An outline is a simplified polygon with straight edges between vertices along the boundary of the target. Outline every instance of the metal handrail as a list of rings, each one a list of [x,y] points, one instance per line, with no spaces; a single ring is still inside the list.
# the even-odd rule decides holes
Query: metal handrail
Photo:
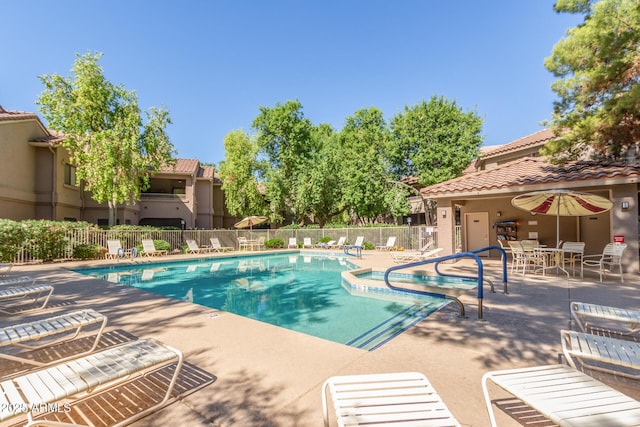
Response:
[[[446,294],[440,294],[424,291],[402,288],[392,285],[389,281],[389,275],[392,271],[420,266],[432,263],[438,264],[443,261],[467,257],[473,258],[476,262],[478,266],[477,287],[478,311],[478,319],[483,319],[483,286],[484,281],[483,276],[483,265],[481,260],[475,253],[467,252],[463,252],[435,258],[423,260],[391,267],[386,270],[384,274],[384,279],[385,283],[389,288],[412,293],[436,296],[444,297],[456,301],[461,308],[461,311],[464,316],[464,309],[461,302],[456,298]],[[468,277],[472,279],[476,279],[476,277]]]
[[[502,258],[503,270],[503,293],[508,295],[507,276],[507,268],[506,251],[501,247],[496,245],[478,249],[468,252],[476,254],[494,249],[499,250],[503,254]],[[438,270],[439,262],[435,266],[435,271],[439,276],[446,277],[460,278],[465,279],[475,280],[478,278],[475,276],[470,276],[460,275],[449,273],[443,273]],[[491,291],[495,292],[493,284],[491,280],[487,279],[491,287]]]

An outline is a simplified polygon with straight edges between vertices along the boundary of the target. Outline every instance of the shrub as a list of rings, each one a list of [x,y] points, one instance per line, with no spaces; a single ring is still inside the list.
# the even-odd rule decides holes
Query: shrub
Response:
[[[21,224],[15,221],[3,219],[0,222],[0,261],[7,262],[12,262],[17,257],[21,250],[23,243],[25,240],[25,231]]]
[[[375,245],[372,243],[368,242],[364,242],[363,245],[363,249],[367,250],[371,250],[375,249]]]
[[[327,243],[332,240],[335,240],[333,239],[325,236],[320,239],[319,240],[320,243]]]
[[[275,249],[284,248],[284,240],[280,238],[272,238],[274,239],[269,239],[264,242],[265,248],[271,249]]]
[[[104,255],[105,249],[99,245],[93,244],[79,244],[74,249],[74,258],[86,260],[89,259],[93,259],[102,258]]]

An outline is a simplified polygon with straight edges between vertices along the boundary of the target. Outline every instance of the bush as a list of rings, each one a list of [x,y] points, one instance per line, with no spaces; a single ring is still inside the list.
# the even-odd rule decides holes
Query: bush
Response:
[[[0,261],[5,262],[12,262],[19,254],[22,248],[23,243],[25,239],[25,232],[21,224],[15,221],[3,219],[0,222]]]
[[[280,238],[274,238],[272,239],[266,240],[264,243],[265,248],[272,249],[277,249],[284,248],[284,240]]]
[[[319,240],[319,243],[327,243],[332,240],[334,240],[330,237],[325,237],[327,236],[323,237]]]
[[[96,259],[104,257],[105,249],[99,245],[93,244],[80,244],[74,248],[74,258],[79,259],[85,260],[92,259]]]
[[[372,243],[368,242],[364,242],[363,245],[363,249],[367,250],[371,250],[375,249],[375,245]]]

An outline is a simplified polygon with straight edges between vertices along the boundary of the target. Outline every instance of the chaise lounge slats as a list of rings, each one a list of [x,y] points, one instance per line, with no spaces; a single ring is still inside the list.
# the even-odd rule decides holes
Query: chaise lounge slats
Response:
[[[54,287],[49,285],[38,285],[34,284],[24,286],[12,287],[8,288],[0,287],[0,313],[12,314],[11,310],[17,307],[27,300],[31,303],[35,304],[44,295],[44,300],[40,306],[34,308],[23,310],[23,312],[36,310],[45,308],[51,295],[54,291]]]
[[[326,400],[327,391],[331,396],[337,420],[339,426],[373,425],[398,426],[415,426],[419,425],[439,427],[460,426],[424,375],[420,373],[406,372],[403,373],[341,376],[329,378],[323,386],[323,406],[325,425],[328,425],[328,406]]]
[[[107,317],[91,309],[87,309],[64,314],[49,318],[41,319],[25,323],[0,328],[0,359],[6,359],[39,366],[56,363],[90,353],[96,348],[98,344],[107,322]],[[41,362],[36,360],[9,354],[3,351],[3,347],[14,346],[32,350],[36,350],[55,345],[75,339],[80,334],[81,330],[93,326],[98,327],[93,344],[89,349],[80,353],[48,362]],[[46,338],[51,338],[59,334],[64,336],[56,340],[47,339],[44,343],[37,341]]]
[[[575,360],[577,360],[583,365],[591,369],[636,379],[640,378],[640,342],[627,340],[604,335],[597,335],[574,331],[561,330],[563,352],[570,365],[576,367]],[[592,362],[600,362],[596,365]]]
[[[632,398],[573,368],[565,365],[547,365],[547,366],[488,372],[483,376],[482,383],[484,395],[492,426],[497,426],[486,382],[491,381],[516,397],[560,426],[581,427],[603,426],[612,427],[624,427],[640,424],[640,403]]]
[[[612,322],[628,323],[628,330],[617,329],[609,331],[623,335],[633,335],[639,332],[638,324],[640,324],[640,310],[629,309],[578,302],[571,302],[571,313],[579,327],[584,332],[588,332],[588,328],[593,327],[600,329],[610,329],[602,325],[592,325],[590,320],[596,319],[602,321],[609,322],[607,325]]]
[[[152,339],[143,339],[104,350],[100,352],[4,381],[0,385],[0,404],[6,403],[0,406],[0,422],[23,413],[13,411],[11,405],[20,408],[41,408],[49,404],[84,393],[91,393],[128,378],[132,374],[141,373],[151,368],[160,367],[177,359],[178,363],[175,369],[171,382],[166,391],[162,401],[122,422],[122,424],[138,419],[163,405],[168,400],[182,365],[182,352]]]
[[[18,285],[28,285],[33,284],[35,283],[35,279],[29,276],[20,276],[18,277],[14,277],[10,278],[0,279],[0,286],[11,285],[13,286]]]

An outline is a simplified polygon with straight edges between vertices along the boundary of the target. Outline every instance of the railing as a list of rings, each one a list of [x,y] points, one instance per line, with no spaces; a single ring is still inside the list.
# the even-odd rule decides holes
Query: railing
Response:
[[[436,273],[439,262],[466,257],[472,258],[476,261],[478,268],[478,272],[477,276],[467,278],[477,280],[478,317],[478,319],[483,319],[483,285],[484,281],[483,266],[481,259],[475,253],[467,252],[463,252],[431,259],[428,259],[406,264],[391,267],[386,270],[384,274],[384,281],[389,288],[412,293],[430,295],[446,298],[456,302],[460,308],[461,313],[464,317],[464,307],[459,299],[445,293],[437,293],[397,287],[393,285],[389,282],[389,276],[392,271],[420,266],[431,263],[436,263]],[[442,274],[438,273],[439,275],[443,276]]]
[[[278,238],[282,239],[286,245],[290,237],[295,237],[300,244],[305,237],[310,237],[314,244],[324,238],[329,238],[336,241],[342,236],[346,236],[346,243],[353,243],[358,236],[364,236],[364,242],[376,245],[383,245],[389,237],[395,236],[397,246],[407,249],[417,249],[422,247],[428,240],[432,239],[437,242],[437,234],[432,227],[422,226],[400,227],[369,227],[307,229],[203,230],[104,230],[91,228],[83,229],[74,229],[67,232],[63,239],[63,244],[56,248],[55,253],[43,255],[39,253],[39,242],[24,244],[21,251],[13,261],[16,264],[40,262],[44,259],[61,261],[73,259],[75,248],[79,245],[87,244],[107,247],[107,240],[114,239],[120,239],[123,248],[131,248],[141,244],[142,239],[151,239],[168,241],[170,248],[170,252],[176,253],[181,252],[186,240],[193,239],[201,246],[210,244],[210,238],[217,237],[223,246],[238,248],[238,237],[243,237],[255,239],[263,237],[267,240]]]

